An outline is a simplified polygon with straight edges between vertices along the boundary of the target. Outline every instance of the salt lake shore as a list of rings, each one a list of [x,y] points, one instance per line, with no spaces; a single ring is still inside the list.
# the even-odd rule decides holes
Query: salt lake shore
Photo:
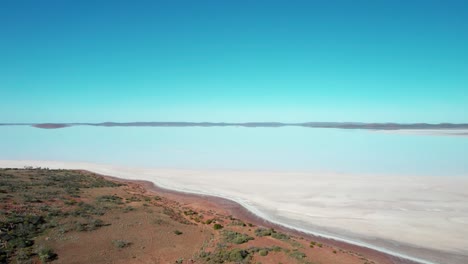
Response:
[[[468,213],[466,209],[467,200],[464,190],[468,189],[467,181],[462,178],[455,178],[448,182],[438,178],[381,178],[376,182],[368,176],[341,175],[311,176],[306,173],[266,172],[226,171],[208,171],[129,168],[87,163],[44,161],[12,161],[2,160],[0,164],[0,168],[46,167],[52,169],[66,169],[83,170],[96,173],[110,179],[140,186],[145,193],[161,195],[185,205],[190,205],[202,210],[212,210],[255,225],[274,229],[306,241],[314,241],[332,249],[329,253],[337,251],[349,257],[349,263],[354,263],[355,258],[360,258],[377,263],[451,263],[456,264],[467,263],[468,258],[466,237],[468,237]],[[315,190],[308,184],[303,190],[296,180],[304,180],[316,182]],[[390,207],[389,211],[379,212],[382,207]],[[312,198],[304,195],[308,191],[314,194]],[[380,191],[377,186],[386,186]],[[277,194],[282,189],[282,195]],[[393,197],[394,201],[388,200]]]

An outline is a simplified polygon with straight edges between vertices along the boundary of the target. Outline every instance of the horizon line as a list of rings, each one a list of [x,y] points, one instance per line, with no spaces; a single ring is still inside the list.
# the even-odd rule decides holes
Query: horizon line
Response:
[[[17,123],[0,123],[0,126],[29,126],[42,129],[57,129],[78,126],[90,126],[113,127],[224,127],[228,126],[249,127],[285,127],[290,126],[312,128],[326,128],[349,129],[385,130],[417,129],[421,130],[438,129],[468,129],[468,123],[408,123],[386,122],[299,122],[226,122],[196,122],[178,121],[124,122],[110,122],[105,122],[63,122]]]

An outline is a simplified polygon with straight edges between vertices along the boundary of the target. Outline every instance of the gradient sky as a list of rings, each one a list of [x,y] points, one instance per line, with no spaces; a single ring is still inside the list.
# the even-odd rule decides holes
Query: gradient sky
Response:
[[[348,1],[183,1],[35,1],[8,0],[0,2],[0,122],[90,122],[113,121],[268,121],[298,122],[305,121],[419,122],[468,122],[468,1],[390,0]]]

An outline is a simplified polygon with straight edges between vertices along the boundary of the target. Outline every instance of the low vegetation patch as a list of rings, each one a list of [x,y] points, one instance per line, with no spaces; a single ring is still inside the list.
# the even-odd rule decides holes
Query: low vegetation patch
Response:
[[[112,243],[113,243],[115,247],[119,248],[123,248],[127,247],[131,245],[131,242],[124,240],[113,240]]]
[[[271,235],[274,231],[274,230],[270,228],[271,229],[261,228],[257,228],[255,231],[255,235],[259,237],[270,236],[271,236]]]
[[[54,229],[61,234],[71,231],[92,231],[106,225],[103,221],[93,217],[104,215],[108,209],[103,203],[118,203],[119,198],[112,196],[102,196],[97,199],[98,204],[85,203],[80,200],[84,189],[88,189],[108,187],[117,187],[121,185],[96,176],[91,173],[67,170],[50,170],[46,168],[29,168],[25,169],[0,169],[0,263],[28,263],[32,258],[40,259],[43,263],[51,261],[58,257],[52,248],[45,247],[43,242],[37,242],[36,238]]]
[[[219,224],[214,224],[213,227],[215,230],[218,230],[223,228],[223,225]]]
[[[229,243],[238,244],[242,244],[254,239],[254,238],[249,236],[245,234],[242,234],[234,231],[224,230],[223,233],[224,240]]]
[[[203,261],[205,263],[212,264],[217,263],[221,263],[232,262],[242,264],[246,263],[250,263],[250,262],[252,255],[249,251],[235,248],[235,249],[228,250],[224,249],[219,249],[213,252],[202,252],[199,256]]]

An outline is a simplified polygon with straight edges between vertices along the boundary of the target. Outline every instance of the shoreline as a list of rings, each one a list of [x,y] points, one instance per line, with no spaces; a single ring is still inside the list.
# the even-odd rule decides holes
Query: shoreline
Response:
[[[316,241],[331,246],[336,247],[358,256],[370,259],[382,264],[419,264],[424,262],[419,262],[406,258],[394,255],[371,248],[350,243],[298,230],[294,228],[288,227],[282,224],[273,222],[267,219],[257,215],[241,204],[233,200],[227,198],[204,194],[199,194],[169,189],[159,186],[153,182],[145,180],[139,180],[127,179],[101,174],[97,174],[107,179],[118,182],[125,183],[135,183],[144,188],[146,192],[153,194],[161,194],[177,201],[190,204],[197,200],[203,200],[212,204],[216,210],[224,210],[234,217],[253,224],[269,228],[273,228],[280,231],[294,236]],[[91,172],[87,170],[79,170],[80,171]]]
[[[52,167],[64,169],[72,169],[92,172],[108,178],[120,181],[138,183],[148,191],[164,193],[176,197],[176,200],[201,199],[211,201],[214,205],[218,205],[220,209],[226,209],[243,219],[249,219],[254,222],[273,227],[279,230],[302,237],[308,237],[318,241],[358,253],[370,258],[371,257],[379,260],[379,263],[399,263],[403,264],[426,263],[444,263],[436,260],[435,262],[422,260],[370,244],[362,243],[348,239],[342,239],[338,237],[323,235],[319,233],[302,229],[277,221],[272,220],[267,216],[263,216],[262,213],[256,213],[255,207],[251,206],[228,196],[224,196],[211,193],[203,193],[185,189],[180,189],[175,186],[167,185],[149,180],[145,180],[143,176],[137,178],[138,172],[132,171],[130,175],[121,174],[120,176],[112,175],[112,168],[111,171],[103,167],[94,171],[92,166],[88,166],[84,163],[27,161],[3,161],[3,165],[7,164],[22,168],[26,164],[32,164],[36,165],[41,164],[45,167]],[[437,256],[439,260],[444,258],[445,251],[439,251],[426,248],[419,248],[411,245],[399,244],[400,248],[419,253],[416,255],[431,256]],[[447,258],[456,263],[462,263],[466,256],[448,253],[448,256],[455,256],[455,258]],[[375,239],[376,242],[380,242],[393,243],[384,239]]]

